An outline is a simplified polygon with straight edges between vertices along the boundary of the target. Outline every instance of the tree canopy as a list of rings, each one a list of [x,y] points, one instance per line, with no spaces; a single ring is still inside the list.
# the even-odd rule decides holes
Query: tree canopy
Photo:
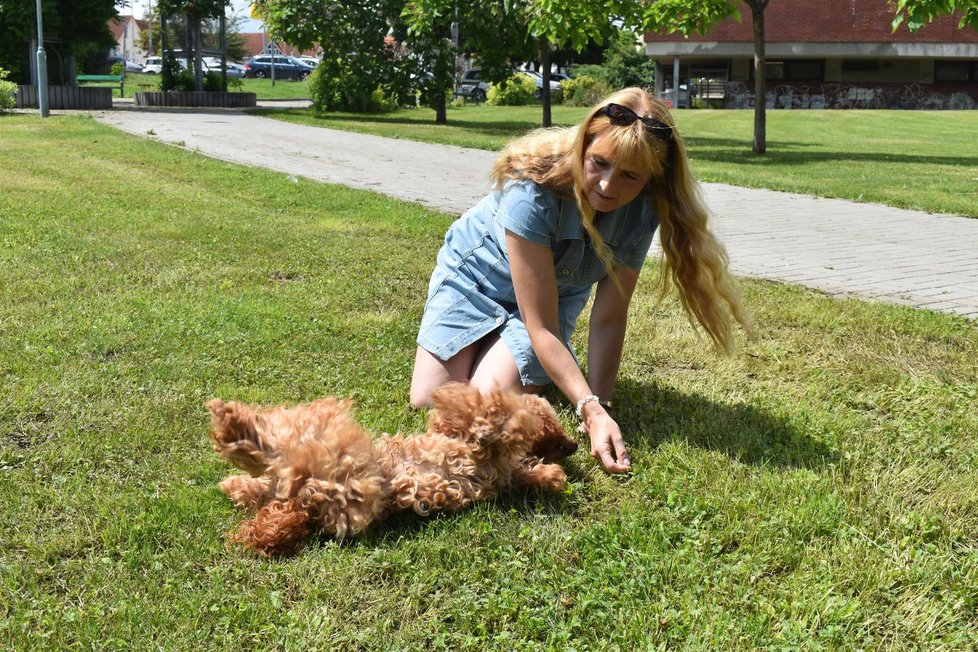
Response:
[[[896,10],[892,26],[895,31],[901,24],[905,24],[911,32],[913,32],[930,23],[940,16],[960,13],[960,19],[958,24],[960,28],[969,27],[978,30],[978,1],[974,0],[896,0]]]
[[[42,0],[42,9],[45,43],[49,66],[54,72],[48,74],[52,84],[64,76],[68,55],[83,56],[88,49],[108,50],[116,44],[108,27],[109,20],[118,15],[115,6],[115,0]],[[36,15],[35,2],[28,0],[0,0],[0,66],[11,72],[11,79],[23,83],[29,83],[29,57],[34,55],[29,46],[30,40],[36,36]]]

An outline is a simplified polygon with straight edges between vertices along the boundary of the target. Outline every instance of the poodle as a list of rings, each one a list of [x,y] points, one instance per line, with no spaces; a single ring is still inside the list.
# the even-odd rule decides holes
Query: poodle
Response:
[[[206,404],[211,413],[213,450],[245,473],[230,476],[220,483],[221,490],[239,507],[257,511],[253,519],[243,522],[232,538],[266,556],[289,554],[316,528],[339,540],[362,533],[372,524],[396,512],[411,510],[421,516],[464,509],[476,501],[488,500],[508,488],[562,490],[566,485],[566,473],[556,462],[574,453],[578,445],[564,432],[551,405],[540,396],[497,390],[485,393],[467,384],[451,383],[435,391],[426,434],[411,436],[385,434],[375,441],[351,416],[351,402],[330,397],[297,406],[257,409],[244,404],[213,399]]]

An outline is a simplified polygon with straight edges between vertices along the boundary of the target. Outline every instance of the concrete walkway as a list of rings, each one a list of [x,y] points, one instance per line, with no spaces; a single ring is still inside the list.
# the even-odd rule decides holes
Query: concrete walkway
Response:
[[[728,248],[732,269],[736,274],[804,285],[832,294],[914,306],[978,319],[978,219],[889,208],[884,206],[709,183],[702,188],[714,216],[714,229]],[[496,156],[491,152],[392,139],[292,124],[227,110],[157,110],[122,107],[94,114],[97,120],[137,135],[180,146],[222,160],[262,167],[288,174],[375,191],[458,215],[474,203],[488,190],[488,173]]]

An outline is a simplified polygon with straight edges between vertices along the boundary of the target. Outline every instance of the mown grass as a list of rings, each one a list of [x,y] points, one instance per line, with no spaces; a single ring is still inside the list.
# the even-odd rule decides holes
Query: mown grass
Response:
[[[900,207],[978,217],[978,111],[809,111],[767,110],[767,154],[752,154],[753,111],[726,110],[674,111],[691,158],[694,172],[700,180],[885,204]],[[510,139],[540,125],[541,107],[496,107],[468,104],[448,111],[448,125],[434,125],[434,112],[428,109],[405,109],[386,115],[331,113],[317,116],[313,109],[257,110],[260,114],[301,123],[402,138],[499,151]],[[555,125],[573,125],[583,117],[587,109],[555,106],[552,119]]]
[[[233,92],[252,92],[256,94],[258,100],[279,100],[308,99],[309,95],[307,82],[294,80],[276,80],[274,84],[268,79],[239,78],[240,87],[232,80],[229,90]],[[134,98],[136,92],[154,92],[159,90],[161,78],[156,74],[146,74],[131,72],[126,73],[123,98]],[[119,99],[118,84],[99,82],[85,84],[88,86],[100,86],[113,88],[113,98]]]
[[[210,451],[204,401],[213,396],[263,403],[288,403],[333,394],[355,398],[360,419],[373,431],[419,430],[424,416],[406,408],[414,335],[434,254],[452,217],[374,194],[254,171],[128,136],[80,116],[21,116],[0,118],[0,123],[0,370],[0,648],[11,649],[635,650],[640,649],[975,649],[978,632],[978,325],[961,317],[829,297],[800,288],[756,281],[742,283],[761,334],[729,358],[717,357],[694,335],[675,303],[653,305],[650,268],[640,282],[617,399],[636,470],[627,477],[608,477],[581,451],[569,461],[570,489],[561,495],[511,495],[464,513],[424,521],[403,517],[345,545],[314,538],[292,560],[260,560],[224,542],[241,516],[215,486],[230,469]],[[574,426],[570,407],[551,394],[568,429]]]

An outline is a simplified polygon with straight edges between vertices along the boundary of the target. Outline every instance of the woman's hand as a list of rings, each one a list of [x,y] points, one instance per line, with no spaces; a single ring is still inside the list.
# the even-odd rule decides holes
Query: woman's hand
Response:
[[[622,473],[631,471],[631,464],[630,457],[617,424],[603,408],[595,403],[591,403],[584,407],[592,409],[584,411],[581,429],[589,434],[591,445],[591,455],[599,460],[608,473]]]

